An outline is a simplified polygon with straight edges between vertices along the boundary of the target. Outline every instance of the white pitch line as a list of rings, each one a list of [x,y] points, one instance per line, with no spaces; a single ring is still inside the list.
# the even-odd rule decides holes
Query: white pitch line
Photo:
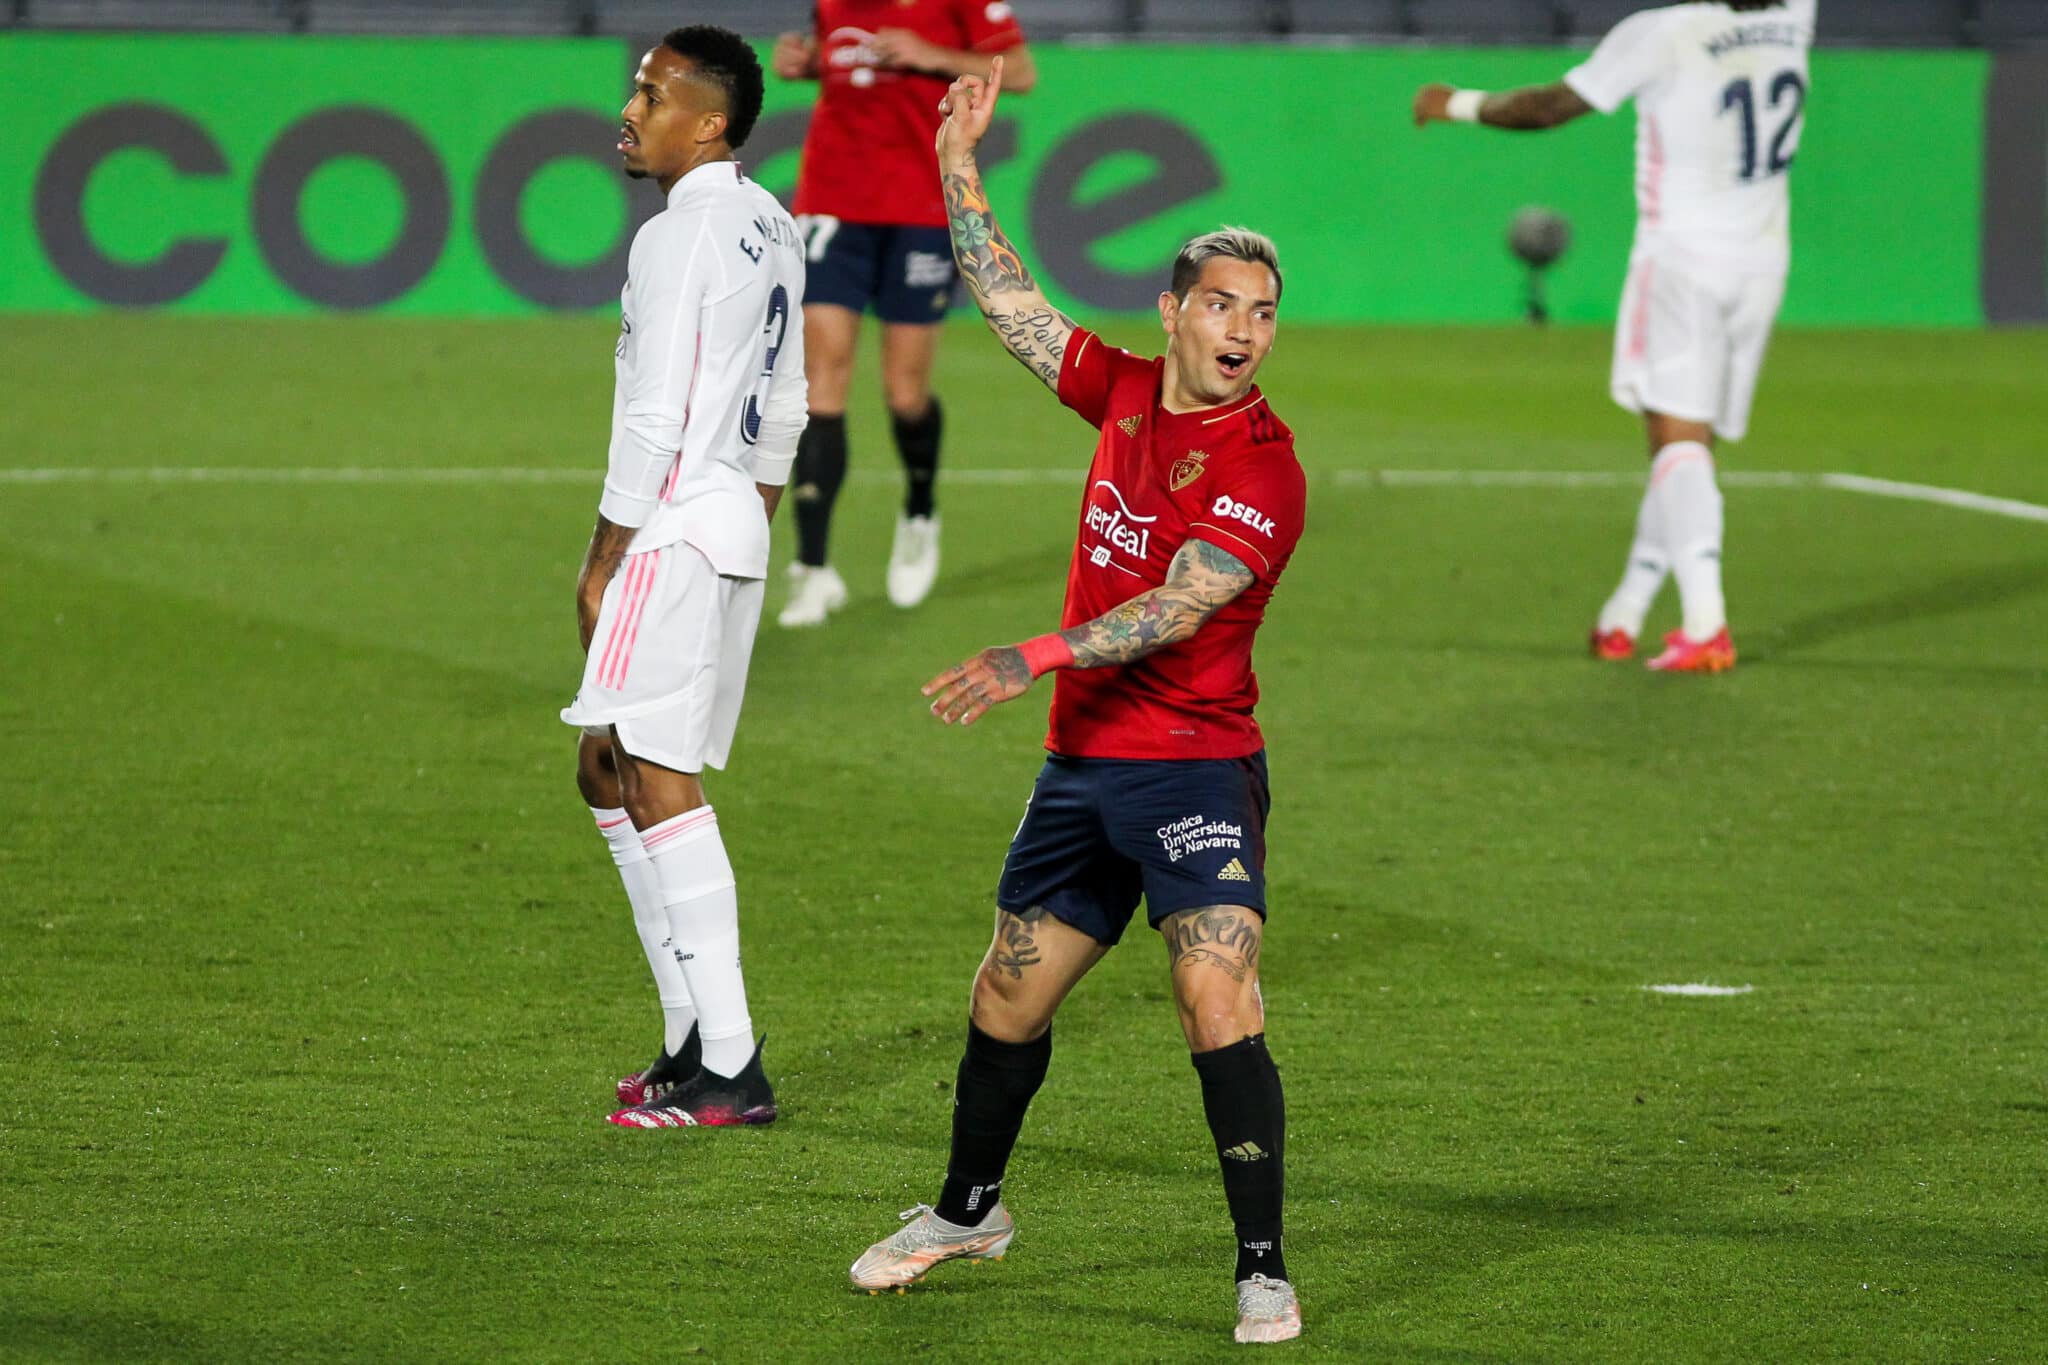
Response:
[[[1874,496],[1932,503],[2018,519],[2048,523],[2048,506],[1931,485],[1895,481],[1843,473],[1828,473],[1819,477],[1825,487]]]
[[[108,482],[223,484],[453,485],[474,484],[543,485],[597,483],[602,475],[592,470],[508,467],[195,467],[159,466],[151,467],[0,467],[0,485],[44,485]],[[2048,523],[2048,506],[1964,490],[1850,474],[1737,470],[1718,474],[1724,486],[1746,488],[1824,489],[1949,507],[2012,519]],[[1644,476],[1628,471],[1341,469],[1325,475],[1339,487],[1635,488]],[[1086,471],[1072,469],[1024,469],[956,468],[941,472],[944,482],[980,485],[1079,485]],[[893,481],[901,477],[894,470],[862,470],[852,476],[863,482]]]
[[[1752,993],[1755,989],[1754,985],[1723,986],[1706,983],[1693,982],[1644,985],[1641,989],[1648,992],[1670,995],[1694,997],[1719,997],[1734,996]]]

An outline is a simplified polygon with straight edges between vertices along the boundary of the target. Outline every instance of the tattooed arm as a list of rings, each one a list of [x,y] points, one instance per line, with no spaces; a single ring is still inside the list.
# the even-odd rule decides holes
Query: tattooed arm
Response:
[[[582,647],[587,653],[593,635],[604,591],[620,566],[635,533],[635,529],[618,525],[599,515],[578,580],[577,595],[579,630]]]
[[[1014,356],[1057,393],[1064,350],[1076,324],[1050,304],[993,216],[973,152],[988,129],[1003,79],[1003,57],[995,57],[987,79],[964,75],[953,83],[940,107],[947,114],[938,134],[939,164],[953,250],[962,276],[990,328]]]
[[[993,647],[935,677],[922,691],[932,699],[931,712],[947,723],[970,724],[993,706],[1023,695],[1040,673],[1056,667],[1091,668],[1125,665],[1192,637],[1213,614],[1245,591],[1255,580],[1255,574],[1241,559],[1205,540],[1194,538],[1184,543],[1171,562],[1165,584],[1135,596],[1102,615],[1056,634],[1023,644]]]
[[[1134,597],[1098,617],[1059,633],[1074,655],[1069,667],[1091,668],[1126,664],[1193,636],[1215,612],[1232,601],[1255,581],[1255,574],[1241,559],[1207,541],[1195,537],[1185,542],[1170,563],[1166,584]]]

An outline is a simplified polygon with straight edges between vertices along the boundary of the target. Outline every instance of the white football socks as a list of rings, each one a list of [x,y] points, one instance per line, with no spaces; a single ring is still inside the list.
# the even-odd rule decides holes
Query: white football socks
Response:
[[[679,1053],[697,1016],[670,934],[669,924],[655,871],[638,832],[623,809],[590,809],[600,834],[604,836],[627,893],[637,931],[653,974],[664,1018],[664,1051],[670,1055]]]
[[[1618,628],[1633,639],[1640,638],[1644,621],[1669,572],[1671,561],[1664,544],[1654,482],[1646,484],[1636,520],[1634,538],[1620,583],[1599,613],[1598,632],[1603,635]]]
[[[678,815],[641,832],[642,841],[656,872],[674,944],[696,1008],[705,1069],[725,1078],[737,1075],[752,1057],[755,1047],[740,963],[737,900],[734,875],[720,836],[713,808],[707,805]]]
[[[1681,597],[1684,635],[1695,642],[1704,642],[1717,634],[1727,625],[1722,583],[1723,499],[1715,480],[1713,456],[1706,445],[1696,442],[1679,442],[1662,447],[1652,464],[1650,497],[1656,501],[1663,536]]]

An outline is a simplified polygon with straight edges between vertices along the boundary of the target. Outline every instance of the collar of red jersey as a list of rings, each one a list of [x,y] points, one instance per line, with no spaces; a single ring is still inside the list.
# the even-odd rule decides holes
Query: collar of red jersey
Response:
[[[675,207],[687,194],[715,185],[722,174],[728,183],[735,183],[745,177],[737,159],[724,159],[699,165],[677,180],[667,193],[667,204]]]
[[[1155,408],[1164,425],[1193,428],[1213,426],[1250,412],[1265,402],[1263,392],[1255,385],[1245,396],[1233,404],[1210,408],[1202,408],[1178,413],[1170,411],[1158,402],[1155,389]]]

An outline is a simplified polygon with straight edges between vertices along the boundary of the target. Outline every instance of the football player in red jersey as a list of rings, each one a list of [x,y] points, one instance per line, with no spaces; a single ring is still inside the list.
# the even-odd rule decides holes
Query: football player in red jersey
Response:
[[[1028,89],[1035,79],[1031,57],[1007,0],[817,0],[813,35],[783,34],[773,51],[772,68],[783,80],[816,79],[821,86],[804,147],[794,209],[807,243],[808,273],[804,315],[810,418],[791,484],[799,542],[782,626],[820,625],[848,599],[846,585],[827,558],[832,511],[847,468],[846,402],[861,314],[872,309],[882,324],[881,359],[884,396],[907,483],[905,503],[897,521],[886,581],[888,597],[899,607],[914,607],[927,596],[938,572],[940,523],[933,496],[942,429],[942,413],[930,384],[939,331],[956,277],[934,155],[937,107],[949,81],[962,74],[985,76],[995,54],[1004,54],[1012,89]]]
[[[950,88],[938,148],[955,257],[988,323],[1010,352],[1098,432],[1059,632],[983,651],[925,686],[935,716],[965,725],[1057,669],[1046,760],[1002,869],[994,939],[973,982],[967,1047],[957,1076],[951,1157],[941,1195],[852,1266],[853,1283],[873,1291],[906,1285],[946,1259],[1000,1257],[1016,1228],[999,1198],[1005,1166],[1051,1055],[1051,1019],[1065,996],[1122,935],[1141,899],[1166,946],[1176,1004],[1198,1077],[1236,1235],[1237,1341],[1270,1343],[1300,1334],[1300,1309],[1281,1251],[1285,1104],[1278,1072],[1266,1047],[1258,971],[1265,920],[1264,830],[1269,798],[1250,653],[1265,607],[1303,528],[1306,483],[1288,431],[1252,382],[1273,344],[1282,281],[1272,243],[1241,227],[1205,234],[1182,247],[1159,305],[1168,353],[1151,361],[1111,347],[1051,306],[993,218],[974,157],[1003,81],[999,62],[986,81],[965,76]]]

